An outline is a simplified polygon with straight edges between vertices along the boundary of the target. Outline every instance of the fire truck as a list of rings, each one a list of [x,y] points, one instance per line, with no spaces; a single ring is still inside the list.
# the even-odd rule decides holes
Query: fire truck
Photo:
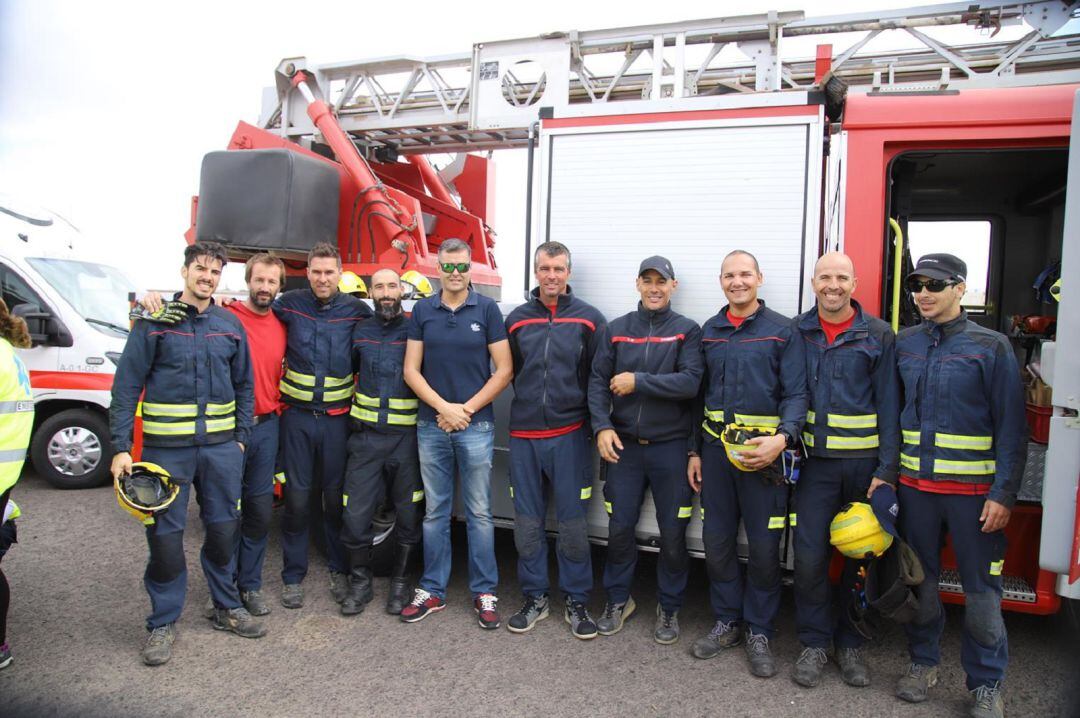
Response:
[[[1005,607],[1044,615],[1059,610],[1062,598],[1080,598],[1077,484],[1080,470],[1080,288],[1070,280],[1080,274],[1080,165],[1070,153],[1080,85],[1080,46],[1074,1],[953,4],[817,18],[786,12],[591,31],[574,31],[475,44],[470,52],[434,58],[407,57],[316,65],[299,56],[279,63],[258,124],[239,124],[226,151],[207,157],[188,237],[224,240],[237,260],[265,247],[301,258],[308,241],[337,237],[347,268],[367,277],[377,265],[419,270],[434,279],[433,256],[439,240],[456,235],[472,246],[476,288],[499,297],[500,281],[494,259],[492,151],[516,148],[526,151],[525,285],[532,246],[555,239],[572,247],[575,292],[613,319],[636,305],[633,279],[640,258],[660,251],[672,260],[681,281],[674,308],[701,322],[725,303],[717,278],[720,258],[734,248],[750,249],[760,260],[766,280],[762,293],[772,308],[791,316],[814,305],[808,275],[817,256],[838,248],[854,258],[859,280],[855,298],[898,328],[918,320],[900,285],[914,258],[932,250],[958,252],[972,268],[966,307],[972,320],[1012,336],[1019,361],[1029,374],[1032,439],[1019,502],[1007,530]],[[512,525],[514,513],[507,485],[507,397],[497,404],[498,435],[493,510],[501,525]],[[940,590],[946,601],[964,601],[951,549],[945,546]],[[642,550],[656,550],[660,539],[650,500],[636,532]],[[593,541],[604,543],[608,520],[596,497],[588,520]],[[702,555],[701,523],[697,509],[687,537],[693,552]],[[431,155],[455,157],[437,172],[428,160]],[[1063,276],[1056,299],[1047,287]]]

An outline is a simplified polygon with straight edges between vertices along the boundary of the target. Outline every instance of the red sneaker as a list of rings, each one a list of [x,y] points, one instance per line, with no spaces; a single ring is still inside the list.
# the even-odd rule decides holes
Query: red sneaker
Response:
[[[501,618],[497,610],[497,606],[498,598],[493,594],[481,594],[474,599],[474,608],[477,614],[480,627],[488,630],[497,629],[501,624]]]
[[[404,622],[418,622],[430,614],[442,610],[446,607],[446,603],[444,599],[436,597],[421,589],[415,589],[413,598],[411,602],[402,609],[400,616],[400,620]]]

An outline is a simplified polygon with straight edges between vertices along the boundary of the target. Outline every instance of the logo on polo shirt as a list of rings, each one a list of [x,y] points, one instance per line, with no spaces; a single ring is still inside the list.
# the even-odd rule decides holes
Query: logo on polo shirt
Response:
[[[470,327],[473,332],[480,332],[481,330],[481,326],[478,322],[475,322],[471,323]]]

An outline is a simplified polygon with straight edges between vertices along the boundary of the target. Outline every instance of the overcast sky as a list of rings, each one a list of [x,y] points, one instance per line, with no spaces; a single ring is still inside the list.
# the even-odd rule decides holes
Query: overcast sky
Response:
[[[359,60],[398,55],[426,56],[469,52],[476,42],[532,36],[552,31],[585,30],[710,17],[723,14],[724,3],[695,1],[649,4],[549,1],[541,3],[452,3],[232,2],[193,0],[181,3],[33,0],[0,0],[0,191],[14,192],[67,216],[101,251],[102,260],[120,266],[145,286],[176,286],[183,232],[189,224],[190,196],[196,194],[201,156],[225,146],[238,120],[257,122],[263,86],[272,85],[274,69],[281,58],[302,55],[316,62]],[[521,151],[495,154],[498,167],[497,255],[507,288],[504,298],[516,297],[521,284],[525,183]],[[737,5],[737,13],[803,9],[812,17],[866,9],[869,3],[805,1],[799,4],[748,0]],[[905,7],[913,2],[872,2],[874,8]]]

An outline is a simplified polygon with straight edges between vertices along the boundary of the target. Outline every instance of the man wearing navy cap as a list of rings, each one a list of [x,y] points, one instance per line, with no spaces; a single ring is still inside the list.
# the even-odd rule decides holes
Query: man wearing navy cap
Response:
[[[919,609],[915,620],[905,625],[912,665],[897,685],[897,696],[908,702],[923,702],[937,681],[944,616],[937,589],[943,533],[950,533],[966,599],[960,658],[975,702],[970,715],[982,718],[1004,715],[1001,687],[1008,661],[1007,639],[1001,609],[1005,533],[1024,467],[1027,432],[1023,396],[1016,357],[1006,337],[969,321],[960,303],[966,288],[966,263],[951,254],[924,255],[906,281],[924,322],[901,331],[896,341],[902,388],[900,471],[901,532],[922,563],[927,579],[918,587]]]
[[[603,580],[608,598],[602,615],[596,622],[600,635],[616,634],[636,608],[630,593],[637,557],[635,530],[646,488],[651,488],[660,534],[660,554],[657,566],[658,600],[654,639],[661,644],[673,644],[679,639],[678,615],[689,572],[685,533],[691,514],[691,489],[683,479],[692,409],[703,371],[700,349],[701,329],[694,321],[671,310],[671,298],[678,285],[670,261],[658,255],[642,260],[636,282],[641,299],[636,310],[612,321],[598,339],[588,391],[589,408],[599,454],[606,463],[605,506],[609,514],[608,550]]]

